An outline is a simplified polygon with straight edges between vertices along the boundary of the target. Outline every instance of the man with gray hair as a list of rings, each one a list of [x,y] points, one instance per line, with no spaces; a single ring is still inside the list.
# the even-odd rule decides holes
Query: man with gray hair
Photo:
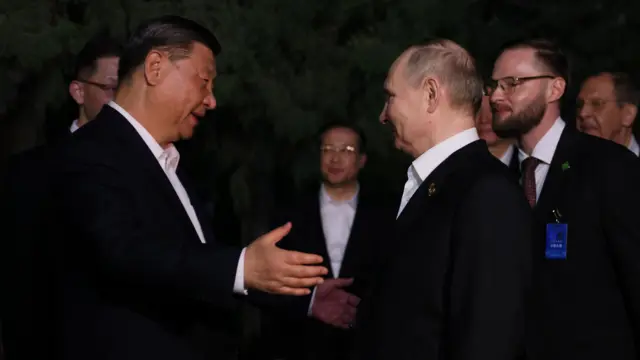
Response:
[[[381,122],[390,125],[394,132],[397,146],[415,158],[408,171],[408,178],[401,201],[394,235],[397,246],[378,275],[375,291],[363,299],[356,325],[360,331],[357,355],[359,359],[404,359],[511,360],[523,355],[524,303],[530,283],[531,246],[530,242],[531,214],[517,182],[506,167],[488,151],[486,143],[480,140],[473,121],[482,100],[482,82],[477,73],[474,60],[464,48],[449,40],[436,40],[425,45],[408,48],[391,66],[385,85],[388,97],[380,118]]]
[[[579,131],[613,141],[626,147],[636,155],[640,156],[640,148],[632,130],[637,113],[640,100],[640,95],[629,75],[625,73],[615,72],[603,72],[589,77],[583,82],[577,99],[576,124]]]

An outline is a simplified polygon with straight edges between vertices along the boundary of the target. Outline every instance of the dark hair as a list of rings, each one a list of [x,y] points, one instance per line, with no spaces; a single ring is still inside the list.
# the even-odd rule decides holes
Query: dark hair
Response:
[[[93,36],[80,51],[76,57],[75,61],[74,76],[77,80],[83,77],[91,77],[97,70],[97,60],[108,57],[119,57],[122,49],[121,45],[118,41],[111,37],[107,31],[102,31]]]
[[[527,39],[523,40],[518,40],[507,43],[500,49],[500,54],[508,50],[527,48],[535,50],[536,58],[554,75],[563,78],[568,85],[570,81],[570,68],[568,59],[561,48],[553,41],[546,39]]]
[[[626,104],[630,104],[638,106],[640,102],[640,94],[636,86],[635,82],[629,74],[624,72],[609,71],[605,71],[595,75],[608,75],[611,77],[618,106],[622,106]]]
[[[330,130],[341,128],[348,129],[352,131],[357,134],[358,138],[358,152],[362,154],[366,152],[366,138],[364,133],[361,128],[356,125],[352,123],[345,122],[339,121],[333,121],[328,123],[321,127],[317,137],[319,142],[321,142],[324,135]]]
[[[160,49],[169,52],[170,60],[178,60],[189,55],[195,42],[201,43],[207,47],[217,56],[221,51],[221,46],[213,33],[201,25],[191,20],[177,16],[168,15],[148,20],[139,26],[134,32],[125,45],[119,64],[118,78],[120,83],[128,79],[139,66],[143,64],[147,55],[154,49]]]

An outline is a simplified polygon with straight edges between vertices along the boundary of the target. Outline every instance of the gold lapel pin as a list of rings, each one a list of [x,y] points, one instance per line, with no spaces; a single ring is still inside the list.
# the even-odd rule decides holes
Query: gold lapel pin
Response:
[[[428,191],[428,196],[431,196],[435,194],[436,190],[436,188],[435,183],[431,183],[429,186]]]

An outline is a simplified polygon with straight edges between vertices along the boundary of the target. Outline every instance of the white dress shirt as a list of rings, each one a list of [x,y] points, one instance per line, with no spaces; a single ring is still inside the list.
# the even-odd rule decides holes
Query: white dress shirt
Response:
[[[407,181],[405,185],[397,217],[399,216],[408,202],[424,180],[445,160],[455,152],[469,144],[480,139],[475,126],[459,133],[445,140],[431,148],[414,160],[408,170],[407,175]]]
[[[159,166],[161,167],[171,184],[179,198],[202,244],[206,242],[201,225],[187,193],[176,173],[180,157],[178,151],[172,143],[164,150],[146,129],[125,110],[113,101],[107,104],[120,113],[133,127],[138,133],[158,161]],[[247,294],[244,285],[244,260],[246,248],[242,250],[238,263],[234,285],[234,292]]]
[[[512,145],[510,145],[502,156],[501,155],[500,161],[505,164],[505,165],[510,166],[511,159],[513,155],[514,151],[514,146]]]
[[[636,156],[640,156],[640,147],[634,135],[632,135],[628,145],[628,149],[633,152]]]
[[[345,252],[347,246],[356,212],[359,190],[359,184],[355,195],[351,199],[343,201],[332,200],[323,184],[320,191],[320,210],[323,232],[326,246],[334,278],[338,278]],[[316,288],[314,288],[308,308],[308,315],[311,315],[312,309],[315,297]]]
[[[540,195],[554,155],[561,136],[566,124],[559,116],[550,129],[540,140],[533,149],[531,156],[537,158],[540,162],[535,170],[536,192],[536,201],[538,200]],[[519,162],[521,165],[523,161],[530,156],[521,149],[518,149]]]
[[[335,279],[339,276],[341,266],[345,251],[350,235],[357,207],[358,189],[351,199],[344,201],[338,201],[331,198],[327,192],[323,184],[320,191],[320,211],[323,231],[326,245],[331,264],[332,269]]]

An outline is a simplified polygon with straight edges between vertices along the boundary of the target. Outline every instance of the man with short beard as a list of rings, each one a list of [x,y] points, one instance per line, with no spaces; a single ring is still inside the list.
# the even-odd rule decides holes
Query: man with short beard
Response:
[[[640,223],[633,208],[640,200],[637,185],[640,181],[640,169],[633,154],[622,147],[595,137],[584,135],[567,126],[560,116],[560,102],[565,90],[569,72],[567,59],[556,45],[543,39],[507,44],[495,62],[491,82],[486,86],[494,112],[493,127],[498,136],[517,138],[523,188],[534,213],[534,290],[530,297],[528,331],[527,358],[535,360],[595,359],[638,360],[640,345]]]

